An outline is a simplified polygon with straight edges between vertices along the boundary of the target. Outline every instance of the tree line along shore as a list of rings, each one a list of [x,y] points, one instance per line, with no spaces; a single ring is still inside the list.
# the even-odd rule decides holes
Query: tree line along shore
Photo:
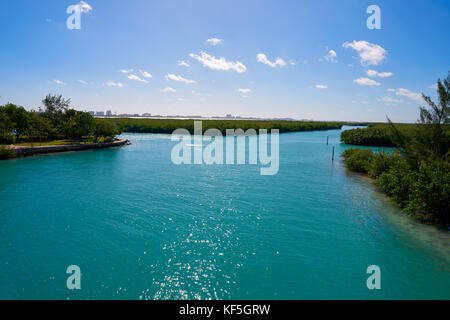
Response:
[[[24,108],[11,103],[0,106],[0,160],[15,157],[14,149],[18,147],[33,147],[88,144],[111,142],[115,137],[123,132],[136,133],[160,133],[171,134],[175,129],[184,128],[194,134],[194,120],[182,119],[140,119],[118,118],[95,118],[89,113],[76,110],[70,107],[71,99],[66,99],[59,95],[48,94],[42,102],[44,109],[28,111]],[[345,124],[352,124],[343,122],[294,121],[282,120],[202,120],[202,132],[214,128],[225,134],[227,129],[253,129],[257,131],[261,129],[277,129],[281,132],[289,132],[340,129]]]
[[[425,223],[440,224],[448,229],[450,222],[449,210],[450,206],[450,166],[449,162],[450,132],[449,108],[450,98],[450,75],[443,81],[438,80],[437,86],[438,102],[434,102],[430,97],[423,95],[423,99],[429,107],[420,107],[419,111],[420,115],[416,124],[394,124],[390,122],[386,124],[375,124],[363,129],[359,128],[342,132],[341,141],[347,144],[362,146],[394,147],[393,151],[354,148],[347,149],[342,155],[349,170],[366,174],[375,179],[376,183],[402,208],[403,212],[409,214]]]

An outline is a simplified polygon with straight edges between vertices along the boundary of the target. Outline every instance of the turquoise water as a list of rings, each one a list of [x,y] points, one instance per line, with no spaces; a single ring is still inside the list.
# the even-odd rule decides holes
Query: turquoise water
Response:
[[[450,270],[449,233],[419,224],[400,214],[366,177],[346,172],[340,159],[331,162],[332,144],[338,156],[347,146],[339,144],[340,130],[280,134],[280,171],[276,176],[260,176],[259,165],[174,166],[169,155],[174,144],[167,135],[139,134],[124,134],[134,144],[121,148],[62,154],[0,162],[0,298],[15,299],[309,299],[450,299]],[[66,268],[73,264],[80,266],[82,274],[81,290],[71,291],[66,288]],[[368,265],[378,265],[381,269],[381,290],[368,290],[366,286]],[[326,145],[326,136],[330,136],[330,146]]]

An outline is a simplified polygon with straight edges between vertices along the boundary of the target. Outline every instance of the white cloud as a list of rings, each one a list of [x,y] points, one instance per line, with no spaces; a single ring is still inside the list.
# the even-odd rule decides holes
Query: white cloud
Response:
[[[190,64],[187,62],[183,60],[179,61],[178,62],[178,66],[189,67],[190,67]]]
[[[85,85],[89,85],[87,84],[89,83],[83,80],[76,80],[80,83]]]
[[[234,71],[238,73],[244,73],[247,69],[245,65],[241,61],[231,62],[227,61],[224,57],[217,58],[208,54],[205,52],[200,52],[200,55],[192,54],[192,52],[189,56],[199,61],[204,66],[214,70],[228,71],[230,70]]]
[[[377,101],[388,103],[403,103],[404,101],[400,99],[396,99],[389,97],[384,97],[382,98],[377,98]]]
[[[334,50],[330,50],[326,56],[323,58],[328,62],[336,63],[337,62],[336,57],[337,59],[337,55],[335,51]]]
[[[437,84],[434,84],[428,87],[431,89],[436,89],[437,91],[438,87]]]
[[[190,84],[196,83],[196,81],[184,78],[181,76],[173,74],[168,74],[164,77],[168,80],[171,80],[185,83]]]
[[[139,71],[143,77],[148,78],[152,78],[152,74],[151,74],[148,72],[141,70],[139,70]]]
[[[211,39],[207,39],[207,43],[211,44],[211,45],[215,46],[224,42],[224,40],[223,39],[213,38],[209,38]]]
[[[142,79],[139,77],[133,74],[132,74],[128,76],[128,79],[137,81],[145,83],[148,83],[148,81],[144,79]]]
[[[401,96],[403,96],[416,101],[423,102],[423,99],[421,94],[414,92],[410,91],[407,89],[401,88],[399,88],[395,90],[396,95]]]
[[[236,90],[237,92],[245,94],[251,93],[251,89],[247,88],[240,88]]]
[[[389,72],[381,72],[381,73],[375,70],[370,69],[366,71],[367,75],[371,77],[380,77],[384,78],[393,76],[393,73]]]
[[[359,78],[352,81],[360,85],[367,86],[380,86],[380,83],[374,80],[367,78]]]
[[[128,74],[134,71],[133,69],[122,69],[119,71],[125,74]]]
[[[172,93],[176,92],[176,89],[175,89],[171,87],[167,87],[163,89],[161,89],[162,92],[167,93]]]
[[[366,65],[378,65],[385,59],[388,52],[383,48],[379,45],[370,43],[366,41],[358,41],[354,40],[354,41],[350,43],[346,42],[343,45],[344,48],[351,48],[358,52],[360,59],[361,64],[365,66]]]
[[[325,85],[324,85],[319,84],[315,86],[315,88],[322,89],[327,89],[329,88]]]
[[[257,55],[257,60],[262,63],[268,65],[273,68],[278,66],[279,67],[283,67],[287,65],[287,64],[283,59],[279,57],[273,62],[270,61],[265,54],[260,53],[258,54]]]
[[[76,5],[79,9],[80,12],[83,13],[90,13],[92,11],[92,7],[87,3],[84,1],[80,1],[80,3]]]
[[[390,88],[386,90],[389,92],[394,92],[397,90]]]
[[[59,85],[66,85],[68,84],[64,82],[56,79],[52,81],[55,81],[53,82]]]
[[[123,84],[119,82],[115,82],[110,80],[107,83],[106,81],[106,86],[111,87],[123,87]]]

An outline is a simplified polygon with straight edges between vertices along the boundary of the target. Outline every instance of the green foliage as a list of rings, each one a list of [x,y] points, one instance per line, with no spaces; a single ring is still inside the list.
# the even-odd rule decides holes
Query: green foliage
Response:
[[[393,142],[391,137],[387,126],[374,126],[376,127],[360,128],[343,131],[341,134],[341,139],[344,143],[352,145],[373,146],[390,147],[394,147],[395,143]]]
[[[111,138],[120,133],[119,129],[113,122],[109,121],[106,119],[95,119],[95,128],[94,135],[96,138],[100,137],[107,138]],[[106,140],[110,140],[112,139],[108,139]]]
[[[15,156],[15,154],[13,150],[9,148],[2,146],[0,146],[0,160],[4,160],[14,158]]]
[[[421,214],[421,217],[427,217],[426,213],[430,213],[438,220],[447,223],[449,222],[450,190],[450,167],[448,162],[436,161],[432,162],[422,162],[419,167],[417,178],[412,186],[410,196],[410,205],[407,209],[408,212]]]
[[[407,127],[392,124],[388,127],[382,127],[382,131],[389,132],[390,140],[400,148],[391,155],[384,153],[374,153],[369,150],[356,149],[350,148],[342,154],[346,161],[346,166],[353,171],[367,173],[376,178],[381,188],[407,212],[417,217],[424,222],[440,222],[446,224],[450,223],[449,211],[450,197],[449,130],[450,76],[442,82],[438,80],[439,103],[435,103],[428,96],[422,96],[430,108],[420,107],[420,117],[416,125],[411,125]],[[374,143],[379,138],[380,127],[376,127],[360,130],[349,130],[353,132],[342,135],[342,140],[347,141],[366,143]]]
[[[293,132],[302,131],[323,130],[340,129],[344,123],[338,122],[316,122],[294,121],[272,120],[202,120],[202,127],[203,131],[213,128],[220,130],[224,135],[227,129],[244,129],[242,130],[254,129],[257,131],[260,129],[278,129],[282,132]],[[174,119],[105,119],[112,123],[117,122],[118,126],[125,132],[142,133],[162,133],[171,134],[175,129],[183,128],[192,133],[194,132],[194,120]]]
[[[428,104],[429,108],[424,107],[420,107],[420,117],[413,129],[413,134],[406,134],[396,125],[390,122],[390,126],[392,131],[392,136],[396,144],[404,150],[409,161],[418,167],[420,161],[438,160],[441,161],[448,157],[450,142],[450,121],[449,117],[450,107],[450,74],[442,83],[439,79],[437,85],[437,91],[439,99],[438,103],[433,102],[430,97],[423,95],[424,101]]]
[[[342,155],[346,160],[345,165],[351,170],[356,172],[367,173],[369,172],[372,161],[374,157],[373,153],[370,149],[366,149],[350,148],[345,151]]]
[[[86,143],[93,135],[112,138],[121,132],[116,124],[107,122],[96,121],[93,116],[88,113],[75,110],[69,108],[70,103],[70,99],[64,99],[61,95],[57,96],[48,95],[43,101],[45,108],[45,112],[39,113],[32,111],[28,112],[22,107],[11,104],[0,106],[0,143],[7,144],[11,144],[25,142],[30,142],[32,146],[39,141],[70,139],[72,142],[84,140]],[[98,122],[99,128],[96,128]]]

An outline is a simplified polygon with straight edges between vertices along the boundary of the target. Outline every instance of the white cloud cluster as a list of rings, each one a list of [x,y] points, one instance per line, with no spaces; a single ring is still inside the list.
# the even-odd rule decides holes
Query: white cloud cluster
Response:
[[[366,78],[359,78],[352,81],[360,85],[365,86],[380,86],[380,83],[376,81],[365,77]]]
[[[175,93],[176,91],[177,90],[171,87],[167,87],[163,89],[160,90],[164,93]]]
[[[111,87],[123,87],[123,84],[119,82],[115,82],[110,80],[107,83],[106,81],[106,86]]]
[[[53,82],[60,85],[60,86],[64,86],[68,84],[66,83],[61,81],[61,80],[56,79],[54,80],[53,81]]]
[[[191,84],[196,83],[196,81],[184,78],[181,76],[173,74],[168,74],[164,77],[168,80],[169,80]]]
[[[415,101],[423,102],[423,99],[421,94],[414,92],[411,91],[407,89],[401,88],[397,88],[399,89],[389,89],[387,90],[391,92],[395,92],[395,94],[399,96],[403,96]]]
[[[358,52],[360,59],[361,64],[365,66],[366,65],[378,65],[385,59],[388,52],[383,48],[379,45],[370,43],[366,41],[358,41],[354,40],[352,43],[346,42],[343,45],[344,48],[351,48]]]
[[[56,84],[61,85],[66,85],[68,84],[60,80],[54,79],[56,80],[53,80]]]
[[[178,62],[178,66],[189,67],[190,67],[190,64],[187,62],[183,60],[179,61]]]
[[[223,57],[217,58],[204,52],[200,52],[200,55],[192,54],[191,52],[190,57],[195,59],[201,63],[206,67],[215,70],[227,71],[231,70],[238,73],[242,73],[246,72],[247,68],[243,63],[239,61],[233,62],[228,61]]]
[[[389,97],[385,97],[381,98],[377,98],[377,102],[378,101],[391,104],[394,103],[400,103],[404,102],[404,101],[400,99],[396,99]]]
[[[333,63],[337,62],[337,54],[334,50],[330,50],[326,56],[324,58],[327,62],[331,62]]]
[[[131,69],[122,69],[119,71],[125,74],[128,74],[133,72],[135,70]]]
[[[141,70],[139,70],[139,71],[143,77],[148,78],[152,78],[152,74],[151,74],[148,72]]]
[[[87,84],[89,83],[83,80],[76,80],[80,83],[85,85],[89,85]]]
[[[366,71],[367,75],[371,77],[379,77],[384,78],[393,76],[393,73],[391,72],[381,72],[381,73],[375,70],[370,69]]]
[[[87,3],[84,1],[80,1],[80,3],[75,6],[77,6],[79,11],[82,13],[90,13],[92,11],[92,7]]]
[[[237,92],[245,94],[247,94],[251,93],[251,89],[247,88],[241,88],[237,89]]]
[[[148,83],[148,81],[144,79],[140,78],[140,77],[133,74],[132,74],[128,76],[128,79],[137,81],[145,83]]]
[[[213,38],[209,38],[211,39],[207,39],[207,43],[211,44],[211,45],[215,46],[224,42],[224,40],[223,39]]]
[[[283,59],[279,57],[273,62],[270,61],[265,54],[261,53],[257,54],[257,60],[262,63],[268,65],[273,68],[277,67],[283,67],[287,65],[287,64]]]
[[[325,85],[324,85],[319,84],[315,86],[315,88],[322,89],[327,89],[329,88]]]

